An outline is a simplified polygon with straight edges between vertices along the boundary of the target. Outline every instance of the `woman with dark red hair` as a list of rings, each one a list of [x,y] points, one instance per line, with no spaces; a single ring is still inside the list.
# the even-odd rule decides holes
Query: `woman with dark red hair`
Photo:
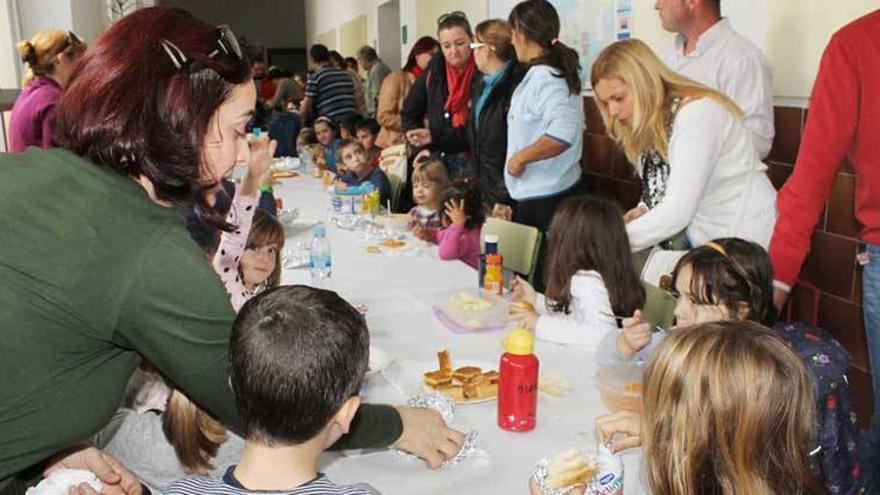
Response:
[[[228,341],[235,316],[223,286],[172,206],[192,206],[204,221],[232,230],[212,208],[216,191],[235,165],[264,166],[275,146],[264,140],[249,146],[244,132],[257,98],[248,65],[229,28],[211,26],[179,9],[159,7],[139,10],[113,25],[83,56],[56,111],[53,138],[61,148],[0,155],[0,229],[5,237],[0,247],[0,377],[0,493],[14,492],[28,472],[37,471],[49,457],[74,450],[106,424],[119,404],[128,379],[141,361],[148,360],[172,383],[234,430],[239,422],[227,380]],[[456,453],[462,434],[444,427],[439,415],[422,410],[374,406],[363,408],[350,433],[336,447],[384,447],[392,444],[421,456],[432,467]],[[136,494],[141,488],[119,464],[88,447],[62,461],[65,466],[90,467],[105,483]]]

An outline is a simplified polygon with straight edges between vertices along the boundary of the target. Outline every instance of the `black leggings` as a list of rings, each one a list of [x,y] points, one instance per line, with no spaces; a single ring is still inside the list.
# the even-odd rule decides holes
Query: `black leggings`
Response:
[[[534,285],[536,290],[542,293],[545,287],[543,264],[547,243],[547,235],[553,216],[562,202],[571,197],[580,195],[586,192],[582,181],[579,180],[574,186],[553,196],[531,199],[519,200],[513,218],[515,222],[535,227],[540,230],[543,235],[535,270]]]

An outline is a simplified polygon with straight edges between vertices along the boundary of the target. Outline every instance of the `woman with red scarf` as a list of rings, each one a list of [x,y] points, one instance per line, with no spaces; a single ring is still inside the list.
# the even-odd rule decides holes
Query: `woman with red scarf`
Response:
[[[438,35],[442,52],[434,57],[425,70],[416,80],[404,104],[402,115],[402,121],[408,142],[415,148],[427,149],[436,154],[446,165],[451,178],[458,178],[465,173],[468,155],[467,125],[470,117],[471,89],[473,82],[479,77],[470,46],[473,36],[471,27],[464,13],[457,11],[441,16],[438,20]]]
[[[426,69],[433,56],[440,51],[440,46],[436,39],[429,36],[424,36],[415,43],[410,52],[406,63],[404,67],[389,74],[383,82],[379,94],[377,106],[376,119],[381,126],[376,142],[377,146],[384,149],[397,145],[404,144],[405,138],[403,131],[401,115],[404,103],[416,78]]]

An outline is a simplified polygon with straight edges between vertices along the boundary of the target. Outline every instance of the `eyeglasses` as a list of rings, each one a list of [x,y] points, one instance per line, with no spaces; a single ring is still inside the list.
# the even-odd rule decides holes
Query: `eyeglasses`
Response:
[[[461,11],[454,11],[441,15],[437,20],[438,25],[441,25],[450,19],[457,18],[467,20],[466,14]]]
[[[220,55],[233,56],[242,61],[243,57],[242,51],[236,37],[230,28],[226,25],[217,26],[218,32],[217,47],[208,54],[208,58],[212,59]],[[162,47],[177,69],[181,69],[191,62],[179,47],[172,42],[166,39],[162,39],[161,42]]]
[[[469,45],[470,49],[473,50],[483,47],[488,47],[489,49],[494,51],[495,49],[494,47],[485,43],[481,42],[471,42]]]

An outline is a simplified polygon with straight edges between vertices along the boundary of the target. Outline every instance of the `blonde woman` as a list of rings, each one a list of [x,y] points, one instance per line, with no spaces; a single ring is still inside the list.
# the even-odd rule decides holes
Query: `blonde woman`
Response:
[[[814,411],[812,382],[802,359],[771,331],[753,322],[740,321],[705,324],[681,329],[669,335],[658,347],[645,371],[644,409],[641,413],[625,412],[597,419],[601,441],[611,441],[613,450],[642,444],[644,450],[646,479],[653,495],[745,494],[762,495],[793,495],[823,493],[811,474],[809,455],[813,449]]]
[[[631,39],[612,44],[601,53],[593,65],[591,78],[598,106],[608,133],[635,166],[642,180],[642,203],[626,215],[628,234],[633,252],[642,251],[657,245],[665,249],[687,249],[721,237],[741,237],[767,247],[776,218],[775,191],[755,150],[751,134],[741,121],[742,113],[738,106],[726,96],[697,82],[672,73],[642,41]]]
[[[44,30],[35,34],[30,40],[20,42],[16,45],[26,73],[22,84],[23,90],[13,106],[10,124],[10,152],[21,152],[29,146],[38,146],[46,148],[51,146],[51,122],[50,115],[56,104],[73,71],[74,65],[86,48],[85,43],[73,32],[58,30]]]

